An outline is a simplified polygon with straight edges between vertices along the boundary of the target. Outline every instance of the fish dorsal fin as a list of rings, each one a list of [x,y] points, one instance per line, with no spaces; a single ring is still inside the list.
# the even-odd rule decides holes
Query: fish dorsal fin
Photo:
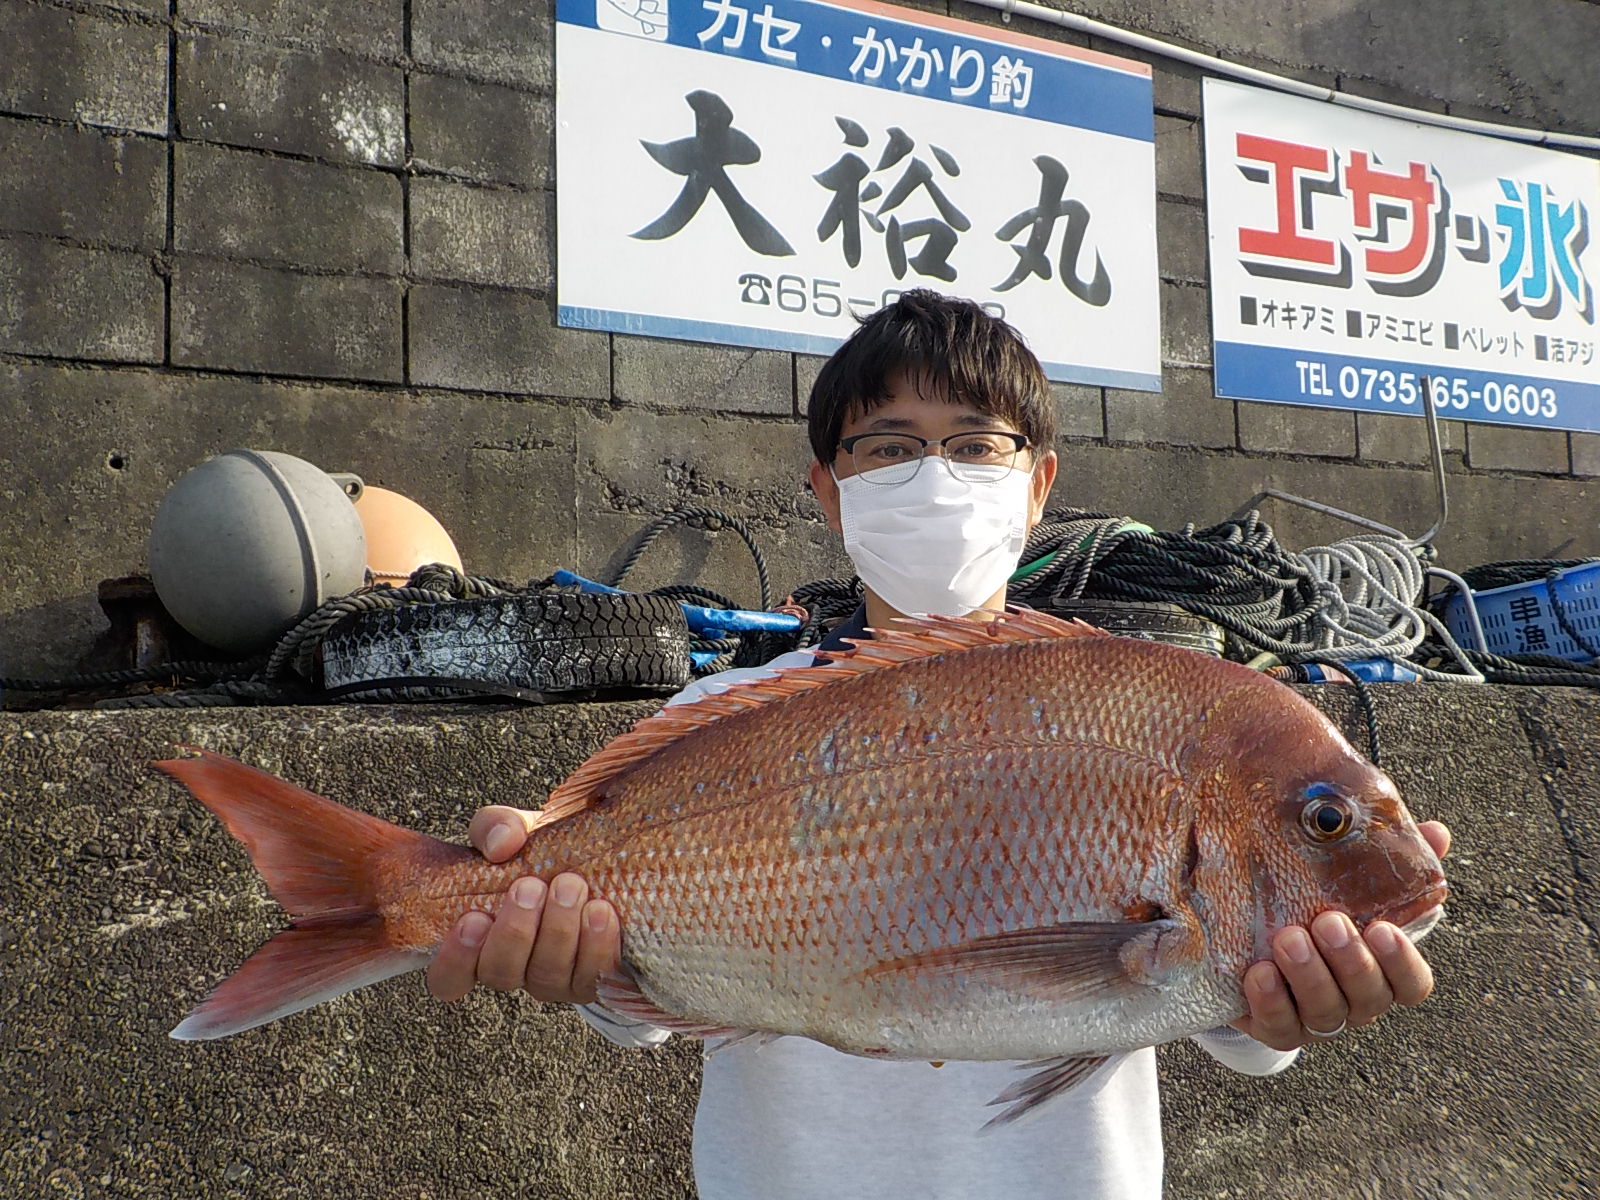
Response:
[[[851,643],[848,650],[820,652],[827,665],[779,668],[769,677],[735,684],[726,691],[668,707],[644,719],[596,753],[554,790],[530,827],[530,832],[590,808],[603,784],[686,734],[729,717],[848,677],[956,651],[1047,639],[1111,636],[1081,621],[1070,621],[1031,611],[1019,611],[989,620],[933,616],[897,618],[894,629],[873,630],[871,638]]]

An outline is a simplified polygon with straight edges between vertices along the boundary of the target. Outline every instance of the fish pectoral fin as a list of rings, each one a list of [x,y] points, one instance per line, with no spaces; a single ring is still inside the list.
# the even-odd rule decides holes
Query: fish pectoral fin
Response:
[[[733,1043],[764,1036],[756,1031],[712,1023],[668,1012],[644,995],[638,983],[630,973],[621,971],[601,975],[597,983],[597,998],[600,1005],[614,1014],[636,1021],[642,1021],[684,1036],[705,1039],[729,1039],[720,1048]]]
[[[955,976],[1053,1001],[1127,997],[1160,982],[1156,967],[1173,934],[1184,929],[1180,921],[1165,918],[1143,922],[1086,922],[1015,930],[876,964],[861,973],[864,980],[882,980],[894,975]]]
[[[1031,1071],[1025,1078],[1007,1088],[989,1102],[989,1106],[1008,1105],[1005,1109],[981,1127],[983,1131],[1009,1124],[1034,1111],[1047,1102],[1082,1084],[1097,1072],[1112,1056],[1089,1056],[1046,1059],[1024,1064],[1021,1069]]]

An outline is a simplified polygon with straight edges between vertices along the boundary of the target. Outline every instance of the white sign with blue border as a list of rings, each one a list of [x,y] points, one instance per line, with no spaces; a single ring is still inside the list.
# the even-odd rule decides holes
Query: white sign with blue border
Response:
[[[914,286],[970,297],[1018,327],[1055,380],[1155,391],[1160,389],[1159,283],[1156,263],[1153,98],[1148,66],[1018,33],[868,2],[686,0],[557,0],[557,319],[565,326],[824,354],[836,349],[862,316]]]
[[[1600,431],[1600,375],[1594,282],[1600,270],[1589,222],[1600,213],[1600,162],[1534,146],[1434,127],[1207,78],[1204,85],[1204,121],[1216,393],[1223,397],[1419,416],[1425,387],[1442,417],[1570,430]]]

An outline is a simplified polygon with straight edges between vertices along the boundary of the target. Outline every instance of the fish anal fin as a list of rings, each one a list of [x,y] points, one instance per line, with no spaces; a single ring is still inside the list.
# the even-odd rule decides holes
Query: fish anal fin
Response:
[[[601,1006],[618,1015],[636,1021],[642,1021],[684,1036],[702,1039],[729,1039],[733,1041],[743,1041],[755,1036],[757,1031],[704,1022],[667,1012],[644,995],[637,982],[629,973],[619,971],[601,974],[597,984],[597,997]]]
[[[714,1040],[708,1042],[705,1048],[705,1058],[711,1058],[735,1046],[744,1045],[757,1050],[785,1035],[765,1031],[745,1029],[733,1032],[724,1036],[720,1035]]]
[[[853,676],[955,651],[1052,638],[1110,636],[1092,626],[1031,611],[1020,611],[989,619],[962,617],[908,617],[896,619],[893,629],[873,630],[873,638],[852,642],[848,650],[822,653],[827,665],[780,668],[763,678],[739,682],[727,690],[668,707],[644,719],[596,753],[553,791],[529,831],[563,820],[592,806],[604,785],[670,743],[725,718]]]
[[[1173,973],[1199,963],[1185,922],[1164,918],[1145,922],[1084,922],[1010,931],[875,964],[861,974],[865,980],[882,980],[895,975],[958,976],[1003,989],[1055,1002],[1135,996],[1148,987],[1163,985]]]
[[[1030,1072],[1025,1078],[1007,1088],[989,1102],[990,1106],[1009,1106],[981,1127],[984,1132],[1009,1124],[1038,1111],[1044,1104],[1083,1084],[1094,1075],[1109,1061],[1111,1056],[1083,1056],[1040,1060],[1025,1064],[1020,1069]]]

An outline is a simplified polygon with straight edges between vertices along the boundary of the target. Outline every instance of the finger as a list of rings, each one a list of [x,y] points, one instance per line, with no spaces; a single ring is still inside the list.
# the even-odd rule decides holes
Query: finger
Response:
[[[1382,971],[1396,1003],[1405,1006],[1415,1006],[1426,1000],[1433,990],[1434,980],[1431,968],[1411,941],[1395,926],[1386,922],[1374,922],[1367,929],[1364,940]]]
[[[509,806],[487,806],[477,810],[469,824],[468,837],[472,845],[493,862],[505,861],[520,850],[527,838],[529,813]]]
[[[1427,840],[1438,858],[1443,859],[1449,852],[1452,842],[1452,836],[1449,830],[1444,824],[1434,821],[1427,821],[1419,824],[1418,828],[1423,837]]]
[[[1253,964],[1244,977],[1244,992],[1249,1009],[1248,1026],[1244,1031],[1257,1040],[1275,1049],[1286,1051],[1299,1047],[1305,1039],[1298,1013],[1277,966],[1269,961]]]
[[[459,919],[441,944],[426,972],[427,991],[436,998],[447,1001],[460,1000],[476,985],[479,950],[492,924],[491,918],[483,912],[469,912]]]
[[[615,969],[620,953],[619,925],[615,911],[608,901],[591,899],[582,908],[582,922],[576,961],[572,974],[572,992],[577,1003],[591,1003],[596,997],[596,985],[599,975]]]
[[[1311,932],[1324,962],[1331,972],[1347,1008],[1347,1020],[1351,1026],[1366,1026],[1385,1013],[1395,1001],[1385,974],[1348,916],[1337,912],[1324,912],[1312,922]],[[1325,1031],[1335,1026],[1314,1026]]]
[[[588,886],[581,876],[564,872],[552,880],[537,942],[526,965],[524,987],[536,998],[549,1001],[570,1001],[583,907],[588,897]]]
[[[1306,930],[1296,925],[1279,931],[1273,940],[1274,961],[1282,973],[1299,1015],[1302,1026],[1308,1030],[1326,1033],[1338,1028],[1348,1018],[1348,1010],[1342,991]]]
[[[515,881],[502,900],[478,958],[478,980],[487,986],[503,992],[522,988],[524,976],[541,924],[541,914],[546,905],[546,886],[537,877],[525,877]]]

